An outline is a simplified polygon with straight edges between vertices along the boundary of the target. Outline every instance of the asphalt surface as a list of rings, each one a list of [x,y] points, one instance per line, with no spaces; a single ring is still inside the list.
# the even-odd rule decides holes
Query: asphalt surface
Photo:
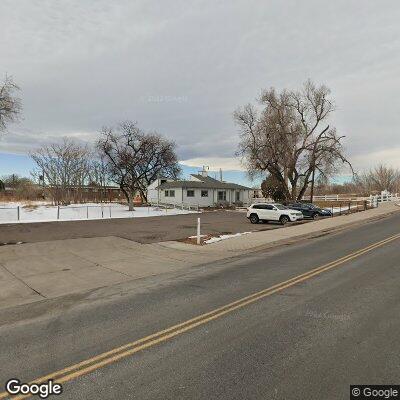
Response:
[[[398,238],[318,275],[275,293],[122,359],[64,383],[62,398],[73,399],[349,399],[349,384],[399,384],[400,370],[400,254]],[[400,232],[400,214],[356,228],[279,248],[195,268],[183,274],[131,283],[121,286],[0,311],[0,383],[14,376],[26,382],[154,333],[311,270]]]
[[[224,211],[214,211],[201,213],[156,217],[132,218],[127,219],[121,218],[98,220],[68,221],[34,223],[0,224],[0,243],[9,243],[22,242],[27,243],[67,239],[111,236],[115,236],[143,243],[149,243],[183,239],[196,234],[197,218],[201,217],[202,234],[235,233],[249,231],[264,230],[280,228],[279,223],[259,224],[253,225],[247,220],[244,212]]]

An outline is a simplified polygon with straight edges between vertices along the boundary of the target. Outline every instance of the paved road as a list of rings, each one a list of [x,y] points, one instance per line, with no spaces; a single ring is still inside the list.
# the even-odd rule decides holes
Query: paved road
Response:
[[[150,243],[163,241],[184,239],[196,233],[197,220],[199,213],[182,215],[123,219],[70,221],[12,224],[0,224],[0,243],[21,242],[37,242],[67,239],[112,236],[116,236],[142,243]],[[274,223],[253,225],[247,220],[243,212],[222,211],[200,213],[202,225],[202,233],[210,234],[217,233],[235,233],[249,231],[281,228],[279,224]]]
[[[368,384],[399,383],[400,369],[400,290],[400,264],[399,237],[373,247],[374,243],[400,233],[400,216],[396,215],[351,230],[268,251],[215,264],[195,268],[186,274],[137,286],[126,285],[118,291],[111,288],[95,293],[25,306],[0,312],[0,383],[13,376],[28,381],[134,341],[275,285],[275,291],[265,291],[247,300],[135,344],[66,372],[63,399],[349,399],[349,384],[363,383]],[[326,268],[283,285],[279,284],[322,265]],[[92,368],[90,373],[79,376],[85,368]],[[353,256],[332,264],[349,253]],[[362,253],[355,251],[372,245]],[[107,365],[97,368],[102,361]]]

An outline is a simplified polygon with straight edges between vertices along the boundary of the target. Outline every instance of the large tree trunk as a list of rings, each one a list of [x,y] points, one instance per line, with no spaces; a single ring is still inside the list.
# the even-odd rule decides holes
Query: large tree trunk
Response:
[[[282,189],[284,193],[285,200],[290,200],[291,198],[291,193],[289,189],[287,180],[289,179],[288,173],[286,169],[284,176],[277,168],[272,168],[267,171],[273,176],[280,182]]]
[[[127,190],[121,186],[121,190],[124,194],[126,198],[128,205],[128,210],[130,211],[134,211],[133,196],[130,192],[131,191]]]
[[[147,195],[147,191],[140,189],[139,191],[143,202],[147,204],[148,200]]]
[[[289,196],[288,200],[292,201],[296,201],[297,199],[297,190],[298,178],[296,174],[295,176],[289,175],[290,186],[290,190],[288,186],[288,190]]]
[[[128,210],[130,211],[134,211],[134,206],[133,199],[131,195],[128,195]]]
[[[304,179],[304,183],[303,184],[299,191],[297,198],[298,201],[301,201],[307,189],[310,182],[310,177],[312,173],[312,169],[310,169],[307,173]]]

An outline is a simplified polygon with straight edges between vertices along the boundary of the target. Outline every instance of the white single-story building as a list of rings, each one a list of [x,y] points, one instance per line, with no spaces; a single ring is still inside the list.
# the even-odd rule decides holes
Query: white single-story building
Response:
[[[220,205],[249,204],[251,200],[253,189],[244,186],[215,179],[208,176],[207,171],[202,171],[198,174],[192,174],[189,180],[174,180],[161,178],[152,183],[148,188],[148,202],[155,204],[164,204],[185,205],[205,207],[210,207]]]

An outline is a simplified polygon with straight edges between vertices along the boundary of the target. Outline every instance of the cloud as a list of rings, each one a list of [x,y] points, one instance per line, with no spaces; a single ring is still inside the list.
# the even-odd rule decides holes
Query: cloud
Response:
[[[358,171],[367,170],[381,164],[391,167],[400,169],[400,145],[399,147],[377,151],[373,151],[365,154],[358,155],[353,158],[353,166],[357,172]]]
[[[213,171],[217,171],[220,169],[224,170],[237,171],[245,171],[244,167],[241,165],[240,160],[236,158],[225,157],[219,157],[209,158],[203,157],[205,158],[196,158],[185,160],[179,161],[183,165],[194,167],[205,166],[209,167],[209,169]]]
[[[83,132],[68,132],[62,135],[53,134],[46,132],[32,132],[28,130],[22,130],[17,133],[11,134],[6,134],[1,138],[0,145],[0,152],[14,154],[26,154],[48,144],[60,142],[65,138],[69,138],[83,145],[93,145],[98,137],[97,133]]]
[[[127,119],[136,120],[144,130],[156,130],[177,142],[180,160],[198,160],[217,165],[229,164],[237,148],[238,134],[231,116],[236,107],[254,101],[263,87],[296,88],[308,78],[329,85],[338,107],[332,122],[346,138],[346,146],[350,159],[400,146],[400,138],[396,130],[400,123],[400,76],[397,71],[400,60],[400,8],[397,0],[372,1],[342,0],[275,1],[238,0],[227,3],[211,1],[192,1],[190,7],[182,0],[171,2],[84,0],[37,1],[27,0],[2,0],[0,15],[0,78],[6,73],[11,74],[22,89],[24,121],[10,127],[10,132],[0,145],[0,150],[8,152],[25,152],[45,142],[65,136],[72,136],[92,142],[101,128]]]

